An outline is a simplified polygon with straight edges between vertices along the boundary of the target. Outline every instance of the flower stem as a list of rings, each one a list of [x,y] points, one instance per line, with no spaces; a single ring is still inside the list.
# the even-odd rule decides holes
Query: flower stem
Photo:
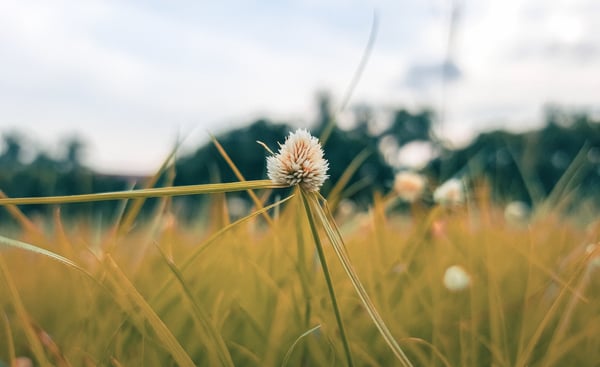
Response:
[[[315,243],[321,265],[328,288],[329,293],[340,333],[348,366],[353,367],[354,365],[349,344],[338,305],[333,284],[326,260],[321,241],[318,233],[313,215],[310,206],[306,197],[307,193],[302,190],[300,190],[310,227]]]

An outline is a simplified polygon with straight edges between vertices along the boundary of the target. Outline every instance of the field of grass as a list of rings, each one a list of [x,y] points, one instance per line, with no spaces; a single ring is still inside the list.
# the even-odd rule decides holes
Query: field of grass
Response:
[[[598,366],[600,362],[600,220],[574,221],[547,210],[527,216],[506,218],[504,209],[492,203],[484,185],[472,187],[467,201],[457,205],[398,204],[395,195],[376,196],[369,211],[354,212],[342,204],[332,215],[316,194],[297,189],[285,202],[263,210],[260,198],[248,216],[233,222],[227,210],[227,190],[251,188],[262,198],[267,190],[279,190],[267,180],[226,185],[204,185],[185,193],[207,193],[211,202],[205,214],[189,225],[171,211],[169,191],[141,191],[137,200],[131,192],[100,199],[133,198],[122,216],[105,229],[84,220],[64,222],[58,212],[43,223],[31,222],[9,201],[2,202],[22,226],[19,230],[0,233],[0,366],[21,366],[26,356],[37,366],[347,366],[383,366],[408,365],[398,354],[405,353],[412,366]],[[165,196],[148,222],[133,224],[143,196]],[[453,265],[463,270],[457,280],[445,273]],[[336,320],[335,300],[341,321]]]

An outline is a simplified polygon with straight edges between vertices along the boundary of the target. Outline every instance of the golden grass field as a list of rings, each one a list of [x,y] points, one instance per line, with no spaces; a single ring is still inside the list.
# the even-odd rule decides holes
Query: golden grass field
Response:
[[[270,215],[268,222],[260,214],[231,225],[224,194],[212,194],[211,206],[195,225],[183,225],[169,209],[167,197],[151,220],[124,233],[110,227],[105,230],[85,221],[62,223],[59,212],[45,227],[21,217],[22,229],[11,234],[21,242],[16,245],[4,236],[0,266],[0,359],[6,366],[17,366],[16,357],[28,356],[38,366],[167,366],[180,364],[184,353],[194,365],[279,366],[328,366],[347,365],[339,333],[299,191]],[[383,320],[414,366],[597,366],[600,360],[600,220],[583,225],[549,214],[507,221],[502,209],[491,204],[484,190],[476,190],[467,204],[450,208],[414,204],[409,213],[390,210],[390,198],[377,197],[368,212],[348,213],[336,218],[351,262]],[[354,362],[358,366],[387,366],[400,365],[368,315],[322,229],[319,228]],[[444,271],[453,264],[464,268],[472,281],[465,290],[450,291],[443,284]],[[22,247],[26,243],[70,259],[80,270],[37,251]]]
[[[333,187],[327,201],[315,191],[321,185],[297,186],[289,197],[273,202],[283,184],[265,180],[238,182],[192,186],[153,188],[168,164],[146,183],[145,189],[64,197],[0,199],[0,204],[13,216],[19,228],[3,226],[0,235],[0,367],[51,366],[449,366],[453,367],[600,366],[600,219],[564,215],[549,202],[540,203],[529,213],[510,211],[492,201],[484,183],[471,182],[465,194],[455,191],[452,201],[435,204],[429,200],[401,204],[399,192],[375,196],[369,210],[355,211],[339,198],[357,163]],[[101,225],[86,219],[63,220],[59,208],[70,203],[99,200],[123,200],[122,213],[112,222]],[[172,204],[172,195],[207,195],[206,209],[195,219],[181,218]],[[255,206],[234,221],[229,211],[228,192],[247,190]],[[32,203],[56,205],[53,218],[26,218],[18,206]],[[149,219],[141,220],[138,215],[147,197],[162,198]],[[439,192],[429,189],[426,196],[436,198]]]

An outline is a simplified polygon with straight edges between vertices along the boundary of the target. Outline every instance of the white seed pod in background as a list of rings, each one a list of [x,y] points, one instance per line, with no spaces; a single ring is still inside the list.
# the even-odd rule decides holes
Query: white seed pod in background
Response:
[[[17,367],[33,367],[34,365],[31,359],[27,357],[17,357],[14,361],[14,366]]]
[[[506,205],[504,212],[504,215],[507,222],[514,223],[516,224],[525,222],[529,217],[531,211],[529,206],[525,203],[521,201],[513,201]]]
[[[471,278],[464,268],[458,265],[453,265],[446,269],[443,279],[444,286],[449,290],[453,292],[461,291],[469,287],[471,283]]]
[[[394,190],[402,200],[409,202],[413,202],[420,198],[422,195],[426,186],[427,180],[423,175],[414,172],[408,171],[403,171],[396,174],[394,181]]]
[[[462,182],[458,179],[453,178],[445,182],[435,190],[433,195],[434,201],[440,204],[447,205],[455,205],[460,204],[464,202],[465,196],[464,187]]]

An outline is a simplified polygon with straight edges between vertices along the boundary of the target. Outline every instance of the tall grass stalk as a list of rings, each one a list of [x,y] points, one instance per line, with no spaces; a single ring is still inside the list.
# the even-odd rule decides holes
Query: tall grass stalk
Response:
[[[0,256],[0,273],[7,287],[10,298],[12,301],[13,307],[21,323],[27,339],[32,350],[33,355],[41,367],[50,367],[52,366],[45,353],[44,348],[32,324],[29,316],[22,301],[18,291],[7,268],[2,256]]]
[[[335,209],[343,197],[342,192],[347,186],[351,179],[358,170],[370,155],[373,154],[372,150],[369,148],[365,148],[352,160],[339,179],[335,184],[330,191],[328,196],[328,200],[331,208]]]
[[[545,355],[542,365],[551,365],[551,361],[558,360],[558,358],[562,352],[561,347],[564,343],[564,335],[572,319],[576,307],[580,300],[576,296],[571,296],[562,316],[553,334],[548,347],[548,351]],[[583,294],[590,281],[594,268],[588,264],[587,264],[578,284],[577,289],[577,293]]]
[[[168,170],[167,187],[169,183],[173,183],[175,176],[175,165],[172,164],[176,153],[180,146],[179,142],[173,149],[156,172],[145,183],[144,188],[148,189],[154,187],[158,182],[163,173]],[[130,207],[126,212],[124,211],[117,225],[118,227],[116,231],[118,236],[130,230],[136,218],[140,212],[145,202],[145,198],[139,198],[134,200]]]
[[[226,233],[236,227],[265,212],[278,206],[294,197],[294,195],[291,195],[285,198],[250,214],[222,228],[213,234],[201,243],[196,245],[196,247],[193,251],[182,263],[179,268],[180,272],[185,272],[202,253],[207,250],[219,239]],[[174,280],[173,278],[169,278],[162,285],[154,298],[159,298],[168,288]]]
[[[275,184],[270,180],[256,180],[252,181],[207,184],[167,187],[143,189],[90,194],[43,197],[7,198],[0,198],[0,205],[21,205],[44,204],[61,204],[102,201],[128,199],[191,195],[206,194],[211,194],[271,188],[282,188],[286,185]]]
[[[241,182],[247,182],[247,181],[230,157],[226,151],[218,141],[215,136],[211,135],[211,139],[220,154],[232,170],[237,178]],[[262,209],[263,205],[262,203],[252,189],[248,189],[247,192],[254,204],[257,209]],[[267,212],[264,212],[262,215],[268,224],[271,228],[274,225],[273,221]]]
[[[345,110],[362,76],[369,59],[377,38],[377,33],[379,25],[379,20],[377,12],[373,12],[371,27],[368,40],[359,63],[353,74],[351,81],[346,90],[339,108],[339,113]],[[332,118],[329,122],[321,134],[320,139],[323,145],[325,145],[334,129],[336,125],[336,119]]]
[[[305,337],[316,331],[321,328],[321,325],[317,325],[303,333],[295,340],[286,353],[282,362],[281,367],[287,367],[290,358],[297,344]]]
[[[156,336],[163,344],[164,348],[168,351],[179,366],[188,367],[195,367],[195,364],[176,338],[165,324],[131,282],[108,253],[105,257],[107,266],[110,271],[108,278],[113,287],[122,291],[121,307],[125,307],[130,315],[134,316],[133,314],[139,312],[139,316],[144,318],[155,332]]]
[[[4,207],[26,233],[33,233],[37,235],[41,235],[42,231],[14,204],[8,204]],[[0,190],[0,199],[9,199],[4,192]]]
[[[309,210],[313,208],[325,229],[328,237],[340,262],[351,281],[358,295],[375,325],[394,354],[404,367],[412,367],[412,364],[391,333],[372,302],[354,269],[350,260],[341,235],[330,212],[323,209],[319,202],[319,198],[317,192],[310,195],[303,193],[303,198],[306,200],[305,205]],[[324,201],[324,205],[326,208],[326,202]]]
[[[307,198],[308,193],[300,189],[304,207],[305,207],[307,217],[316,248],[328,289],[329,295],[331,300],[339,330],[348,366],[353,367],[354,365],[352,354],[339,307],[333,284],[326,259],[323,249],[318,231],[309,202]]]
[[[212,322],[212,321],[206,311],[195,300],[192,292],[184,280],[182,273],[172,261],[170,261],[158,245],[156,247],[163,260],[168,266],[171,272],[172,272],[183,291],[186,299],[192,306],[196,318],[205,330],[208,335],[207,341],[215,346],[216,352],[220,365],[227,367],[234,367],[234,364],[228,349],[221,335]]]
[[[2,313],[2,318],[4,325],[4,331],[6,339],[10,365],[13,366],[16,362],[16,356],[14,339],[9,319],[5,312]]]

